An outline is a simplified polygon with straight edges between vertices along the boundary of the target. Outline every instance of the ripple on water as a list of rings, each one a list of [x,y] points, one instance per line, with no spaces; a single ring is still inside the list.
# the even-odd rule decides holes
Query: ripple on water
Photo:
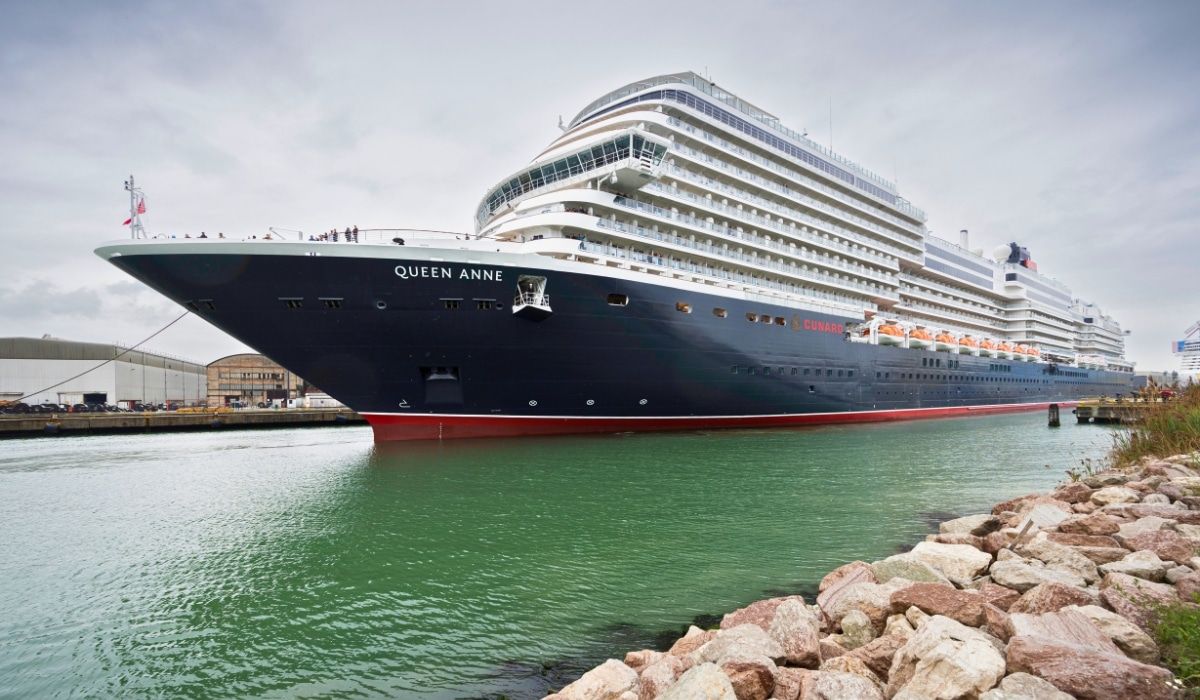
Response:
[[[0,579],[0,696],[45,697],[74,695],[466,697],[501,693],[523,698],[560,686],[602,658],[633,648],[667,644],[692,621],[713,624],[716,615],[766,595],[807,594],[826,571],[853,558],[878,558],[923,535],[937,518],[982,509],[1006,497],[1049,486],[1085,456],[1099,456],[1109,444],[1106,432],[1091,426],[1045,430],[1041,414],[869,426],[373,446],[366,428],[8,440],[0,457],[0,560],[6,575]]]

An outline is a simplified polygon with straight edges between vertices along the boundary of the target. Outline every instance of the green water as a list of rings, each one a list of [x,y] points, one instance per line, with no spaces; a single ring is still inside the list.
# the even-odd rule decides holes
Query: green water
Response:
[[[1004,498],[1052,485],[1084,458],[1103,454],[1110,435],[1094,425],[1047,429],[1042,413],[848,427],[374,446],[365,427],[0,441],[0,697],[424,697],[533,696],[574,677],[589,662],[653,643],[699,616],[717,614],[772,593],[805,590],[841,562],[882,557],[924,535],[936,514],[977,512]]]

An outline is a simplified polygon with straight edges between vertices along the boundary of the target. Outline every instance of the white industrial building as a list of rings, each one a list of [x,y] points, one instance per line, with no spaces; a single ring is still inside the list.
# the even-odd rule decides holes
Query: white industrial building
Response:
[[[0,338],[0,402],[22,400],[27,404],[57,403],[62,404],[95,403],[116,405],[139,403],[157,404],[204,405],[207,394],[207,366],[180,359],[137,350],[130,351],[118,345],[72,341],[55,338],[38,338]]]

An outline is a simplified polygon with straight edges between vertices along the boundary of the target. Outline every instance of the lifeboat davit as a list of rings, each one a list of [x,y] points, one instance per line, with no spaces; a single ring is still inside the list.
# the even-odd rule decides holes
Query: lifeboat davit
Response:
[[[974,338],[968,335],[966,335],[959,339],[959,346],[958,351],[962,354],[975,354],[978,350],[979,344]]]
[[[929,348],[933,341],[933,338],[929,331],[922,327],[917,327],[909,333],[909,348]]]
[[[958,348],[958,341],[953,335],[945,331],[940,331],[935,337],[934,342],[936,351],[955,352]]]
[[[996,346],[995,352],[997,357],[1008,359],[1012,357],[1014,348],[1010,343],[1002,342]]]
[[[1029,361],[1040,361],[1041,357],[1040,349],[1034,346],[1030,346],[1028,353],[1029,357]]]
[[[878,344],[888,346],[901,346],[904,342],[904,331],[898,324],[892,323],[885,323],[880,325],[877,331]]]
[[[1024,361],[1028,359],[1029,346],[1025,344],[1015,344],[1013,350],[1013,358],[1019,360]]]
[[[980,341],[978,349],[978,355],[985,357],[989,357],[994,355],[996,350],[996,345],[992,340],[984,338]]]

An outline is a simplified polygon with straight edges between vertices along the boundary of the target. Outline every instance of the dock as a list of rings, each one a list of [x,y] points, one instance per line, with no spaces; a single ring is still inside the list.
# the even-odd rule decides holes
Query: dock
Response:
[[[325,409],[242,409],[236,410],[222,409],[135,413],[73,413],[8,415],[0,416],[0,437],[28,437],[42,435],[76,435],[98,433],[155,432],[236,429],[251,429],[362,424],[366,422],[360,415],[346,408]]]
[[[1101,397],[1084,399],[1079,401],[1074,411],[1078,423],[1113,424],[1136,423],[1151,409],[1162,404],[1165,399],[1159,398],[1148,399],[1142,398],[1115,398]]]

